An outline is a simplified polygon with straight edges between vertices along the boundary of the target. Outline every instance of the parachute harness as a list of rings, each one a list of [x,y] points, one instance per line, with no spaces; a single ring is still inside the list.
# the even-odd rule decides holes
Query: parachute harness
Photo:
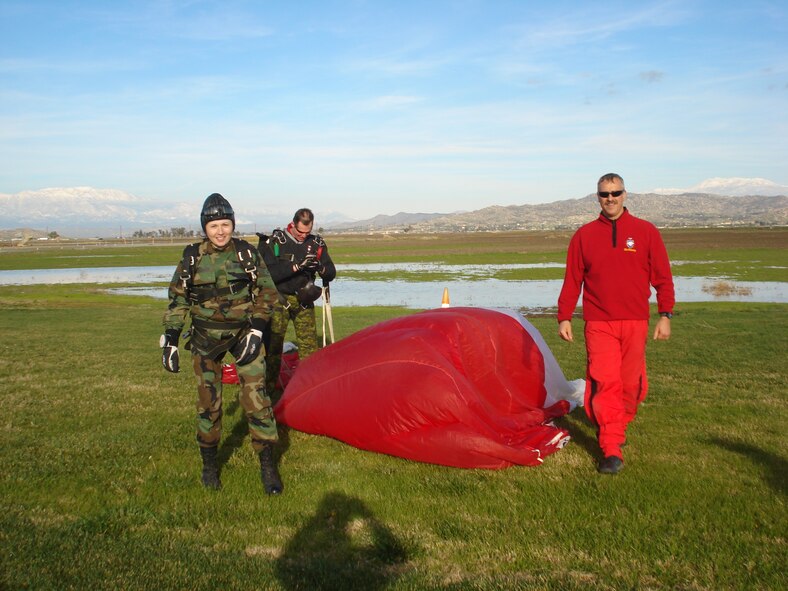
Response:
[[[272,232],[271,237],[274,241],[273,244],[273,248],[274,256],[278,258],[280,253],[280,245],[284,245],[286,242],[286,237],[284,232],[279,227]]]
[[[250,278],[249,289],[251,299],[254,303],[255,295],[254,297],[253,287],[257,282],[257,266],[255,262],[251,245],[245,242],[241,249],[237,251],[238,260],[244,270]],[[236,247],[240,245],[237,243]]]
[[[258,274],[254,254],[254,247],[244,240],[232,237],[238,260],[249,279],[248,281],[236,281],[223,288],[212,287],[208,288],[195,288],[193,281],[194,273],[201,256],[199,249],[200,243],[195,243],[187,246],[183,252],[182,268],[180,279],[184,289],[187,300],[197,303],[201,303],[216,297],[222,297],[239,293],[241,289],[248,287],[250,299],[253,303],[255,298],[253,288],[257,282]]]
[[[183,257],[182,268],[180,278],[188,300],[192,284],[193,272],[199,259],[199,243],[196,243],[186,246],[183,252]]]

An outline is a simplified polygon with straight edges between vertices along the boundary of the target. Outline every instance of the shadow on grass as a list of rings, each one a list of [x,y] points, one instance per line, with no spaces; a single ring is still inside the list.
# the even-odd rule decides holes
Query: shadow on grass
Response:
[[[285,589],[309,589],[318,591],[362,589],[372,591],[385,588],[399,576],[400,568],[409,558],[403,545],[385,525],[378,521],[362,501],[339,492],[331,492],[324,496],[314,516],[306,522],[288,543],[276,564],[276,574]]]
[[[765,468],[766,472],[764,479],[773,489],[784,496],[788,494],[788,461],[773,453],[764,450],[756,446],[738,441],[729,440],[716,437],[706,439],[706,442],[716,445],[729,451],[743,455],[762,467]]]
[[[237,391],[231,402],[225,407],[224,412],[224,416],[230,415],[234,415],[240,406],[240,405]]]
[[[596,461],[602,459],[602,456],[595,433],[596,429],[590,422],[584,411],[580,406],[571,413],[555,419],[554,422],[558,427],[568,430],[572,440],[588,453],[588,455]]]
[[[279,441],[276,447],[275,454],[277,461],[289,450],[290,444],[290,427],[282,423],[277,423]]]
[[[236,450],[240,449],[248,433],[248,424],[245,416],[242,416],[237,422],[230,433],[222,440],[221,445],[218,451],[218,462],[220,471]]]

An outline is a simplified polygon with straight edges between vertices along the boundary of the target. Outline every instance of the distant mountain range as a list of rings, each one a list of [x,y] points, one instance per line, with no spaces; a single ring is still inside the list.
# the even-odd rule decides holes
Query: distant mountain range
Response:
[[[594,218],[600,210],[596,196],[592,194],[582,198],[535,205],[493,206],[470,212],[451,214],[398,214],[394,216],[377,216],[367,221],[344,223],[330,227],[332,231],[346,233],[386,231],[391,232],[409,231],[419,233],[444,232],[573,229]],[[648,220],[660,227],[692,227],[738,225],[758,225],[777,226],[788,225],[788,196],[755,196],[731,197],[708,194],[686,193],[675,195],[628,193],[627,206],[634,215]]]
[[[130,235],[137,230],[154,231],[181,227],[199,230],[194,217],[194,204],[168,203],[140,198],[120,190],[75,187],[45,189],[14,194],[0,194],[0,231],[25,232],[26,236],[45,235],[52,230],[65,237]],[[629,193],[627,204],[632,213],[663,227],[725,225],[788,225],[788,187],[764,179],[716,178],[707,180],[689,189],[657,189],[647,193]],[[323,231],[336,233],[413,231],[418,232],[493,231],[520,229],[534,230],[574,228],[593,218],[599,209],[595,196],[591,194],[580,198],[533,205],[492,206],[469,212],[453,213],[398,213],[394,215],[379,215],[366,220],[354,221],[342,214],[321,212],[320,223]],[[292,213],[267,209],[244,211],[244,218],[237,218],[237,227],[243,232],[261,231],[282,225]]]

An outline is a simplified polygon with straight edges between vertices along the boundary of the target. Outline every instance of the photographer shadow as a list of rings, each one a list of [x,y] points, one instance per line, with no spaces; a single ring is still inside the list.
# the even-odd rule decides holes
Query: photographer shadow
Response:
[[[324,496],[315,514],[290,540],[276,563],[276,575],[285,589],[310,589],[318,591],[361,589],[371,591],[385,588],[397,577],[408,557],[406,550],[397,538],[383,523],[379,522],[361,500],[338,492],[331,492]]]
[[[717,437],[710,437],[705,439],[706,442],[720,447],[730,452],[744,456],[765,470],[764,479],[776,492],[784,496],[788,495],[788,461],[780,456],[750,444]]]

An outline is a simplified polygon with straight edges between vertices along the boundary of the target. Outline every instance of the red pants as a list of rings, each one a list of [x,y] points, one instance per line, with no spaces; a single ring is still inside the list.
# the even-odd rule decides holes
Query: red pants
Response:
[[[605,457],[613,455],[622,458],[621,447],[625,440],[627,426],[635,417],[639,403],[646,397],[648,386],[646,372],[645,351],[648,329],[648,320],[623,320],[619,321],[586,321],[585,326],[585,337],[587,352],[587,380],[585,394],[585,410],[591,422],[599,427],[599,443]]]

